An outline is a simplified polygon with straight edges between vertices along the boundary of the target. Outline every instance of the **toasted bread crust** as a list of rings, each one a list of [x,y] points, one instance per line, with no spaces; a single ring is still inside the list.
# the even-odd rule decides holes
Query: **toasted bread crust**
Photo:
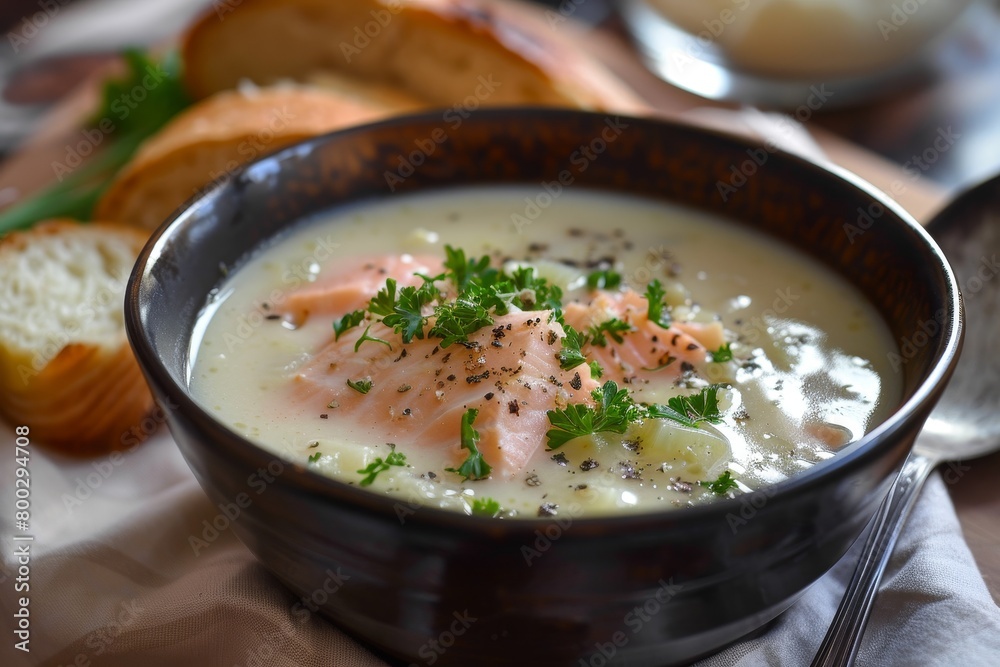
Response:
[[[152,229],[162,223],[174,210],[207,186],[226,177],[242,164],[292,143],[339,128],[382,118],[395,109],[382,104],[318,89],[281,86],[244,92],[224,91],[192,106],[147,141],[123,170],[118,173],[96,206],[94,216]]]
[[[5,294],[12,304],[13,316],[0,322],[0,411],[9,422],[29,427],[33,440],[73,455],[93,455],[125,447],[138,441],[134,434],[153,407],[153,400],[127,342],[120,315],[124,299],[124,279],[147,236],[137,229],[109,223],[82,224],[67,219],[44,222],[29,231],[12,233],[0,241],[0,283],[10,285],[10,274],[21,271],[27,253],[34,253],[49,262],[71,263],[76,259],[93,276],[92,266],[86,266],[85,257],[99,264],[113,263],[105,267],[109,281],[88,281],[82,292],[66,282],[70,273],[59,271],[34,284],[34,291],[26,290],[23,283],[18,292]],[[54,328],[55,319],[28,315],[34,307],[75,311],[75,318],[87,318],[74,327]],[[105,250],[112,246],[117,249],[117,256]],[[64,302],[71,293],[76,303]],[[76,255],[66,257],[67,249]]]
[[[483,105],[523,104],[565,106],[629,112],[646,110],[635,94],[559,32],[559,28],[537,20],[525,20],[526,10],[487,0],[353,0],[347,3],[322,0],[246,0],[222,14],[209,10],[183,34],[181,50],[185,65],[185,83],[190,93],[198,99],[235,86],[243,78],[263,85],[281,79],[307,80],[314,72],[326,70],[393,86],[433,105],[454,105],[475,94]],[[480,77],[500,83],[485,96],[477,93]]]

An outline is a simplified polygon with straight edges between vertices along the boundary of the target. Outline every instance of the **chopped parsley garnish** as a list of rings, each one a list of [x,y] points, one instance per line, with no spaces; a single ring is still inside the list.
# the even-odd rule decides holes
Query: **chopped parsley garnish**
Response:
[[[513,307],[524,311],[561,308],[562,289],[535,275],[535,269],[529,266],[515,268],[510,274],[490,266],[490,256],[467,259],[464,250],[446,246],[445,272],[437,276],[416,275],[424,281],[420,287],[399,287],[397,280],[388,278],[384,287],[370,300],[366,310],[402,337],[404,345],[428,336],[442,339],[441,348],[468,340],[469,335],[493,323],[493,315],[507,315]],[[360,324],[366,311],[355,311],[334,323],[336,337],[351,327]],[[434,283],[446,280],[452,283],[457,294],[454,299],[445,300],[445,294]],[[424,333],[430,316],[426,314],[432,305],[435,322],[429,331]]]
[[[351,388],[362,394],[367,394],[373,386],[373,382],[369,377],[357,380],[347,380],[347,385]]]
[[[616,318],[613,318],[592,326],[588,330],[593,344],[602,347],[607,347],[607,339],[605,335],[610,336],[617,343],[623,343],[622,333],[633,330],[630,324]]]
[[[470,407],[463,415],[461,422],[461,448],[469,451],[469,455],[458,469],[446,468],[446,471],[458,474],[467,480],[480,480],[489,477],[492,470],[491,466],[485,461],[477,446],[480,436],[479,432],[472,427],[479,411]]]
[[[699,481],[700,485],[707,488],[715,494],[720,496],[725,495],[729,490],[738,489],[738,485],[732,476],[730,471],[728,470],[723,473],[714,481]]]
[[[597,404],[595,408],[582,404],[571,404],[561,410],[550,410],[546,413],[553,428],[546,433],[548,449],[553,450],[576,438],[601,432],[625,433],[628,425],[642,417],[642,411],[631,398],[627,389],[620,389],[614,381],[608,380],[601,388],[593,390],[592,395]]]
[[[571,326],[567,324],[563,324],[565,335],[561,340],[562,348],[555,354],[560,363],[560,368],[564,370],[570,370],[588,362],[581,349],[588,341],[588,337]]]
[[[387,341],[383,339],[369,335],[370,330],[372,325],[370,324],[366,328],[362,335],[355,344],[354,351],[357,352],[362,344],[368,341],[375,342],[386,345],[392,351],[392,345]]]
[[[333,326],[335,334],[335,340],[339,340],[340,336],[347,331],[357,326],[363,321],[365,314],[365,310],[356,310],[334,321]]]
[[[454,248],[449,245],[445,246],[446,259],[443,265],[448,271],[448,276],[460,292],[464,291],[474,279],[477,279],[480,285],[489,286],[496,282],[496,277],[499,272],[489,266],[490,261],[488,256],[483,256],[477,259],[467,259],[464,250]]]
[[[591,375],[594,379],[598,379],[602,377],[604,373],[603,368],[598,361],[594,360],[588,363],[591,370]]]
[[[557,449],[572,439],[602,432],[624,434],[630,424],[646,418],[669,419],[690,427],[695,427],[702,422],[718,423],[721,419],[717,395],[720,385],[714,385],[703,390],[699,394],[671,398],[666,405],[639,406],[635,403],[626,388],[619,389],[614,381],[609,380],[599,389],[593,390],[592,395],[597,404],[595,408],[585,404],[571,404],[561,410],[548,410],[547,415],[552,428],[546,434],[549,450]]]
[[[483,498],[474,498],[472,505],[472,514],[478,516],[485,516],[490,518],[494,518],[500,513],[501,509],[499,502],[494,499],[489,497]]]
[[[399,292],[398,299],[393,306],[392,313],[384,317],[382,321],[386,326],[392,327],[395,332],[401,334],[404,343],[410,343],[414,337],[418,339],[424,339],[424,326],[427,321],[427,317],[423,315],[423,308],[440,298],[440,291],[434,286],[433,281],[422,276],[426,282],[419,288],[411,286],[402,288]]]
[[[357,470],[357,473],[366,476],[359,482],[360,486],[369,486],[374,482],[378,474],[394,466],[402,467],[407,465],[405,455],[396,451],[392,451],[384,461],[381,457],[377,458],[364,469]]]
[[[644,296],[648,302],[647,316],[649,320],[657,324],[663,328],[668,328],[671,324],[672,320],[670,315],[669,308],[664,301],[666,293],[662,285],[658,279],[654,279],[648,285]]]
[[[535,276],[535,270],[531,267],[518,267],[511,275],[501,274],[506,280],[497,287],[503,292],[507,282],[512,283],[515,294],[511,302],[523,310],[540,310],[545,309],[556,310],[562,308],[562,291],[560,287],[551,284],[544,278]]]
[[[457,342],[466,341],[469,335],[493,323],[493,319],[486,308],[479,303],[461,297],[457,300],[435,307],[436,322],[429,332],[432,337],[442,338],[441,347],[445,348]]]
[[[730,343],[725,343],[717,350],[711,352],[712,360],[718,363],[727,362],[734,359]]]
[[[647,409],[649,417],[656,418],[669,419],[690,427],[696,427],[700,422],[717,423],[721,422],[721,413],[718,403],[718,391],[723,387],[719,385],[712,385],[691,396],[679,396],[669,399],[666,405],[652,405]]]
[[[321,452],[315,452],[315,453],[309,456],[308,459],[308,464],[315,464],[320,459],[322,455]]]
[[[388,278],[385,285],[370,301],[367,310],[372,314],[385,317],[394,314],[397,300],[396,293],[397,281],[392,278]]]
[[[621,285],[622,278],[620,274],[612,270],[601,270],[589,274],[587,278],[587,287],[592,290],[601,289],[611,290]]]

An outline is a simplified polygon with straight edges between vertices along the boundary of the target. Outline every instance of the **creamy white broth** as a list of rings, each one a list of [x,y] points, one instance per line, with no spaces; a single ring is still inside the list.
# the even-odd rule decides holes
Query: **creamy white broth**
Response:
[[[605,434],[578,438],[551,452],[542,444],[522,472],[512,479],[465,480],[447,471],[438,451],[424,451],[394,437],[393,447],[406,455],[406,464],[383,471],[367,489],[401,497],[411,503],[471,511],[473,498],[495,498],[505,516],[525,517],[572,512],[595,515],[626,511],[651,511],[708,502],[717,496],[703,485],[727,471],[737,480],[736,494],[781,480],[835,454],[838,445],[852,441],[887,417],[901,394],[900,378],[889,366],[887,353],[895,349],[886,325],[859,292],[813,260],[773,240],[694,211],[647,200],[579,191],[565,192],[525,226],[526,199],[538,194],[529,188],[493,187],[394,198],[362,205],[305,223],[234,271],[206,311],[192,349],[191,392],[202,405],[237,432],[281,456],[351,484],[361,483],[360,470],[393,451],[385,439],[288,401],[284,391],[300,367],[333,338],[332,318],[311,317],[297,329],[274,315],[288,294],[338,266],[338,259],[389,254],[443,255],[445,243],[474,254],[525,261],[566,291],[564,301],[587,296],[581,287],[595,260],[611,259],[627,285],[641,292],[653,277],[665,283],[675,322],[722,320],[737,359],[688,374],[679,382],[627,384],[637,403],[664,403],[670,396],[692,394],[712,382],[730,386],[720,393],[723,422],[692,429],[653,419],[634,425],[624,436]]]

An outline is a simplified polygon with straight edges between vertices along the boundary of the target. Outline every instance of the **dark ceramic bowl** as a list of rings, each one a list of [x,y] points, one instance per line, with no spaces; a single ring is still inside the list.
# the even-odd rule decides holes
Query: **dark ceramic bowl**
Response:
[[[190,467],[214,503],[233,502],[259,469],[282,470],[232,525],[237,535],[265,566],[298,595],[312,597],[335,624],[389,655],[427,665],[606,664],[653,665],[682,663],[711,652],[768,623],[838,560],[861,533],[941,391],[956,360],[962,330],[960,296],[950,269],[930,237],[883,194],[844,173],[726,135],[657,120],[618,119],[580,112],[523,109],[478,112],[454,128],[435,113],[341,131],[300,144],[253,163],[229,181],[189,203],[155,234],[138,261],[127,291],[127,330],[142,368]],[[891,418],[834,458],[772,488],[707,506],[645,515],[567,520],[488,520],[427,508],[409,514],[398,501],[329,479],[269,454],[234,433],[193,402],[185,383],[192,331],[210,292],[223,280],[220,264],[236,268],[253,249],[308,215],[391,193],[384,175],[430,137],[444,137],[409,177],[394,184],[396,194],[472,184],[539,184],[571,169],[574,187],[650,196],[711,212],[795,245],[857,285],[888,321],[896,341],[922,341],[905,348],[899,362],[906,394]],[[583,144],[604,151],[581,172],[569,159]]]

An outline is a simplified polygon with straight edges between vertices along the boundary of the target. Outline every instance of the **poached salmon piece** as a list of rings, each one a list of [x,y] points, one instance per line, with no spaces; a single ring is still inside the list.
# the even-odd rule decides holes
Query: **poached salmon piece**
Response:
[[[564,332],[557,321],[547,322],[551,311],[516,312],[495,319],[494,324],[470,335],[468,342],[441,348],[439,339],[415,340],[403,346],[400,336],[382,324],[373,324],[368,334],[388,341],[392,347],[367,340],[355,353],[354,346],[363,334],[365,325],[351,330],[322,349],[295,377],[293,399],[329,416],[332,428],[347,424],[353,432],[368,436],[374,441],[393,442],[404,454],[409,447],[438,449],[447,467],[458,468],[469,452],[460,448],[462,415],[472,407],[479,411],[473,426],[481,435],[478,448],[495,475],[508,479],[519,473],[538,448],[544,445],[549,423],[546,411],[592,400],[589,392],[599,387],[585,364],[571,371],[561,370],[555,356]],[[365,394],[348,385],[347,381],[372,383]]]
[[[583,332],[612,318],[621,320],[631,325],[631,331],[621,333],[622,343],[617,343],[607,335],[607,345],[603,347],[592,342],[583,349],[588,358],[597,360],[604,370],[605,378],[626,384],[653,379],[663,384],[677,381],[688,368],[701,369],[708,359],[708,349],[678,325],[664,328],[648,319],[648,301],[633,289],[623,292],[598,292],[589,304],[573,303],[564,305],[564,318],[566,323]]]
[[[558,357],[566,331],[549,310],[515,312],[494,318],[493,324],[468,335],[468,340],[442,348],[440,339],[429,337],[404,344],[401,335],[369,316],[364,321],[328,343],[296,371],[290,397],[303,411],[327,414],[331,429],[349,432],[356,438],[395,444],[403,454],[410,448],[439,449],[443,466],[457,469],[470,453],[461,447],[461,420],[468,409],[479,410],[473,426],[480,434],[478,448],[496,476],[507,480],[521,473],[535,452],[544,445],[550,425],[547,412],[574,403],[594,404],[591,392],[600,386],[587,363],[564,371]],[[632,326],[618,344],[609,335],[606,346],[584,345],[584,355],[601,363],[606,378],[625,384],[651,381],[666,383],[677,381],[687,369],[704,367],[709,355],[708,349],[678,325],[664,328],[648,319],[646,298],[631,290],[623,292],[595,292],[590,302],[564,304],[564,321],[582,331],[614,317]],[[424,282],[416,273],[435,276],[443,271],[441,259],[405,256],[358,259],[289,296],[286,307],[292,319],[323,315],[334,319],[366,306],[391,277],[402,287]],[[691,333],[705,332],[707,339],[715,335],[711,325],[695,325]],[[432,308],[427,307],[425,333],[433,327]]]
[[[397,279],[398,287],[419,286],[424,282],[417,274],[433,276],[442,273],[442,261],[435,257],[404,254],[383,256],[375,258],[346,258],[337,260],[339,271],[324,273],[315,281],[290,293],[283,308],[291,321],[300,325],[311,315],[337,317],[365,307],[373,296],[384,287],[387,278]]]

